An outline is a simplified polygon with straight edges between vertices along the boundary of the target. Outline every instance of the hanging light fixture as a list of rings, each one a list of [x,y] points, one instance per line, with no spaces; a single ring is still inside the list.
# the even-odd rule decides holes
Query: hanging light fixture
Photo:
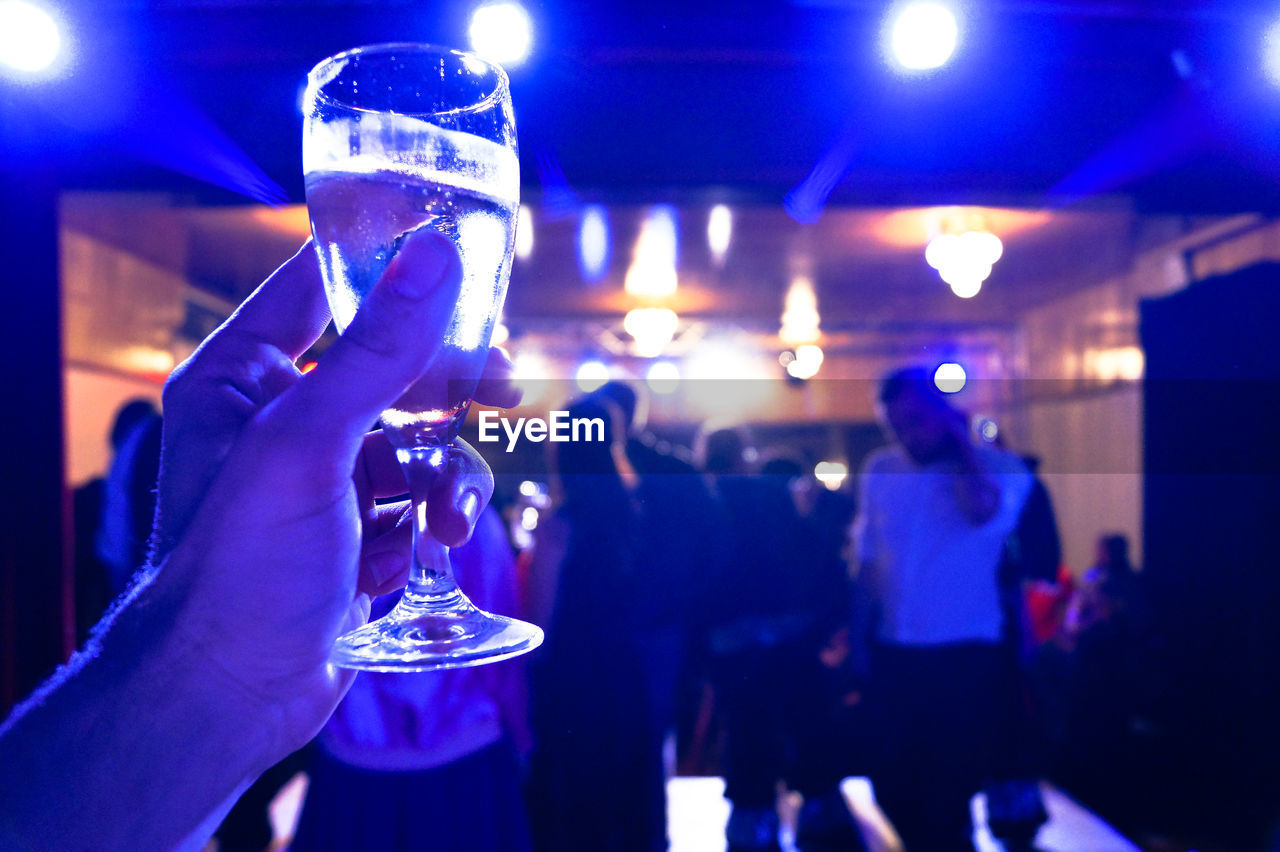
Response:
[[[642,224],[634,249],[632,262],[626,273],[624,287],[628,294],[645,298],[661,298],[673,294],[677,288],[677,263],[678,249],[675,210],[667,205],[658,205],[651,209]]]
[[[961,298],[971,298],[979,292],[983,283],[991,274],[993,265],[1003,255],[1003,244],[997,236],[985,230],[968,230],[961,233],[947,232],[930,239],[925,251],[926,262],[938,272],[943,281],[949,285],[955,295]]]
[[[625,316],[623,325],[624,329],[635,341],[636,354],[642,357],[650,358],[659,356],[674,337],[679,325],[678,315],[674,311],[664,308],[639,308],[629,311]]]
[[[817,301],[812,282],[807,276],[798,275],[792,279],[785,297],[779,336],[784,345],[795,346],[816,342],[820,337],[820,316],[817,309]]]
[[[714,263],[718,266],[723,265],[732,236],[733,218],[729,207],[723,204],[718,204],[712,208],[709,214],[707,228],[707,241]]]
[[[793,352],[789,350],[783,353],[779,358],[779,362],[784,368],[789,377],[803,381],[813,378],[818,372],[824,360],[824,354],[821,348],[813,344],[804,344],[797,347]]]

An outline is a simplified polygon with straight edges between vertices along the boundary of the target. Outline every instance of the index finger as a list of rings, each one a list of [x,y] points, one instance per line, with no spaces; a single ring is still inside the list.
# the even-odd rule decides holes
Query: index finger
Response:
[[[276,347],[296,361],[319,337],[329,323],[330,317],[317,256],[312,240],[308,239],[296,253],[265,280],[215,333],[214,337],[227,331],[234,331],[248,334]]]
[[[358,473],[363,476],[370,496],[375,499],[384,499],[401,496],[408,493],[408,484],[395,451],[383,430],[379,429],[365,435],[360,452]]]

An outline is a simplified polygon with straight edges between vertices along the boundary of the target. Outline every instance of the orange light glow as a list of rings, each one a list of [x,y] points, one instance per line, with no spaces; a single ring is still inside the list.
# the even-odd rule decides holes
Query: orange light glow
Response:
[[[903,248],[921,248],[939,234],[950,231],[957,233],[970,230],[987,230],[1007,238],[1020,232],[1044,225],[1052,218],[1051,212],[1000,208],[953,206],[949,207],[914,208],[887,212],[874,223],[873,232],[876,238],[888,245]]]
[[[271,230],[302,240],[311,236],[310,224],[307,207],[301,203],[278,208],[256,207],[252,209],[251,216],[259,224]]]

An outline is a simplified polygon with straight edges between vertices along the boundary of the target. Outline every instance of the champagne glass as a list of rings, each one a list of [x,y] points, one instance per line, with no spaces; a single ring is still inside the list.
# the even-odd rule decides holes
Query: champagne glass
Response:
[[[414,527],[411,578],[402,598],[389,614],[339,638],[332,659],[339,666],[374,671],[425,671],[486,663],[528,652],[542,643],[542,631],[534,625],[478,610],[457,587],[445,547],[429,534],[425,499],[432,483],[448,465],[451,445],[464,418],[486,359],[494,322],[503,302],[512,261],[520,171],[507,75],[500,67],[468,54],[423,44],[386,44],[353,49],[322,61],[310,72],[304,102],[303,166],[310,219],[331,312],[340,334],[410,233],[426,227],[445,235],[456,245],[463,269],[461,290],[440,351],[429,371],[381,416],[382,427],[396,451],[409,486]]]

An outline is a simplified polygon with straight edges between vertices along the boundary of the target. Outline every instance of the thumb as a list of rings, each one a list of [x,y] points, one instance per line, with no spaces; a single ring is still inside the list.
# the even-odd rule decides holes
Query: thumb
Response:
[[[365,300],[348,328],[322,358],[316,368],[301,379],[281,403],[290,409],[278,415],[301,428],[297,432],[327,444],[336,439],[357,448],[371,423],[424,373],[441,347],[461,288],[461,262],[451,240],[436,232],[424,229],[410,235]]]

